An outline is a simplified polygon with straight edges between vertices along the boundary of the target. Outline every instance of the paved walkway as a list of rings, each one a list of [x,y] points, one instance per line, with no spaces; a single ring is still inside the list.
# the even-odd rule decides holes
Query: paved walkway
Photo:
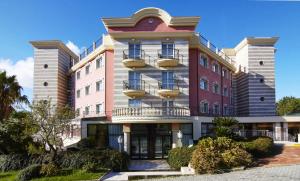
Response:
[[[284,147],[279,148],[281,147],[276,148],[280,150],[277,151],[280,153],[272,157],[260,159],[259,162],[260,166],[270,166],[283,165],[300,164],[300,146],[282,146]]]
[[[171,169],[169,165],[166,160],[131,160],[130,163],[129,170],[132,171],[164,171],[171,170]]]
[[[228,173],[211,175],[206,174],[206,175],[184,176],[175,177],[171,177],[159,179],[149,179],[148,181],[156,180],[163,181],[249,181],[299,181],[300,179],[300,165],[290,165],[292,166],[288,166],[264,167],[258,167],[251,169],[243,171],[237,171]]]

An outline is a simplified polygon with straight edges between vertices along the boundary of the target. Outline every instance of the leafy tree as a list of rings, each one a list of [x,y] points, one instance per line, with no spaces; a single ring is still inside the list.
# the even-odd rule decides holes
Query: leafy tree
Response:
[[[42,141],[49,149],[53,156],[53,160],[57,156],[57,152],[61,149],[63,142],[62,137],[63,139],[63,133],[68,130],[71,124],[72,118],[74,118],[74,111],[67,106],[57,106],[52,104],[50,99],[49,101],[39,101],[35,103],[31,106],[31,110],[32,110],[30,114],[29,119],[32,123],[32,125],[37,131],[36,137]]]
[[[235,118],[229,117],[215,117],[212,121],[215,126],[215,132],[217,137],[224,137],[233,138],[237,135],[234,133],[234,129],[237,128],[238,128],[238,122]]]
[[[300,100],[299,98],[291,97],[284,97],[278,101],[277,106],[277,110],[276,110],[278,115],[282,116],[283,115],[287,115],[293,113],[300,113]]]
[[[0,154],[19,153],[27,153],[30,146],[32,149],[36,147],[37,143],[35,143],[32,137],[34,133],[34,131],[31,126],[26,120],[26,118],[28,114],[27,112],[12,112],[11,116],[4,122],[0,122]]]
[[[28,103],[28,100],[26,96],[21,94],[22,88],[19,84],[16,79],[16,76],[7,76],[6,72],[4,71],[5,72],[0,72],[0,122],[4,122],[4,120],[8,119],[11,113],[14,109],[14,105],[22,103]]]

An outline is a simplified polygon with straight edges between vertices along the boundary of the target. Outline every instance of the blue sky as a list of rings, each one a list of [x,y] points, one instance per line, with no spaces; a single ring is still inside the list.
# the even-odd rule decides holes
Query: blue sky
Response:
[[[299,73],[300,61],[299,57],[300,43],[300,2],[286,1],[262,1],[230,0],[226,1],[174,0],[158,0],[154,1],[150,0],[145,1],[141,0],[123,0],[105,1],[79,0],[54,0],[48,1],[28,0],[24,1],[14,0],[0,0],[0,69],[6,69],[12,74],[17,74],[19,80],[24,87],[24,93],[32,98],[32,80],[33,50],[31,46],[28,42],[31,40],[38,40],[59,39],[66,43],[70,41],[80,48],[88,46],[102,34],[106,32],[100,18],[103,17],[126,17],[140,9],[146,7],[156,7],[164,9],[173,16],[200,16],[201,18],[197,30],[219,47],[233,47],[246,36],[279,36],[280,38],[276,46],[278,50],[276,57],[276,97],[278,99],[284,96],[293,96],[300,97],[300,78]]]

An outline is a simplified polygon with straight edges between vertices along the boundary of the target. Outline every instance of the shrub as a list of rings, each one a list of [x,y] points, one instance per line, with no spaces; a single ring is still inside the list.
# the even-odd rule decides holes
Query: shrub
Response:
[[[58,171],[59,173],[59,168],[53,163],[49,163],[47,164],[42,164],[40,172],[41,175],[46,176],[52,176],[57,175]]]
[[[85,172],[92,173],[99,171],[101,169],[99,165],[93,162],[89,162],[85,164],[82,168]]]
[[[96,143],[94,138],[84,138],[82,139],[77,143],[77,147],[80,149],[95,148],[96,144]]]
[[[187,147],[180,147],[172,149],[171,149],[168,154],[168,158],[167,161],[169,165],[173,168],[178,170],[179,169],[184,166],[188,166],[189,163],[191,158],[192,152],[194,151],[194,147],[189,148]]]
[[[8,155],[0,155],[0,167],[1,171],[5,172],[6,171],[15,170],[19,170],[25,168],[27,166],[29,161],[29,157],[27,155],[19,154],[12,154]]]
[[[266,156],[270,154],[273,147],[273,139],[269,137],[255,137],[257,138],[253,138],[249,141],[244,143],[246,150],[254,156],[257,157],[261,157]]]
[[[221,169],[230,168],[241,166],[248,166],[252,162],[252,158],[250,154],[244,149],[242,145],[237,143],[229,138],[223,137],[219,137],[216,139],[209,138],[200,140],[195,150],[192,155],[191,164],[197,173],[214,173]]]
[[[34,178],[38,178],[40,175],[41,165],[39,164],[35,164],[30,166],[29,166],[24,169],[20,171],[17,177],[19,181],[25,181],[30,180]]]

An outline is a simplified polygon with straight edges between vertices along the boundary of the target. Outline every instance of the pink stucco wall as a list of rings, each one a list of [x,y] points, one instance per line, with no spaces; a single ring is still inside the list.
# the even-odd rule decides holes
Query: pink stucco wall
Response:
[[[92,117],[96,115],[96,104],[100,104],[99,103],[103,104],[103,110],[106,110],[105,109],[105,58],[104,54],[102,54],[103,64],[103,66],[97,69],[96,66],[96,60],[97,58],[87,64],[78,70],[76,71],[75,76],[77,76],[77,72],[79,71],[81,72],[80,79],[75,78],[76,83],[75,84],[75,110],[80,107],[80,117],[82,117],[82,113],[85,109],[86,106],[90,106],[90,113],[87,117]],[[103,84],[103,89],[104,90],[96,92],[96,82],[98,81],[100,80],[104,81]],[[89,95],[85,95],[85,87],[87,86],[90,85],[90,93]],[[90,72],[87,76],[85,73],[85,69],[89,64],[90,66]],[[80,89],[80,98],[77,98],[77,90]],[[97,115],[104,115],[104,111],[101,113]]]
[[[106,80],[105,89],[106,93],[105,98],[106,99],[105,104],[105,113],[107,117],[107,118],[110,122],[112,117],[112,113],[114,102],[113,94],[114,82],[114,51],[110,50],[111,51],[106,51],[106,70],[105,74]]]
[[[148,17],[141,20],[133,27],[109,27],[108,30],[109,33],[122,32],[142,31],[161,32],[191,32],[195,30],[195,27],[191,26],[183,26],[175,27],[169,26],[159,18],[155,17]],[[152,22],[152,23],[149,22],[150,18]]]

